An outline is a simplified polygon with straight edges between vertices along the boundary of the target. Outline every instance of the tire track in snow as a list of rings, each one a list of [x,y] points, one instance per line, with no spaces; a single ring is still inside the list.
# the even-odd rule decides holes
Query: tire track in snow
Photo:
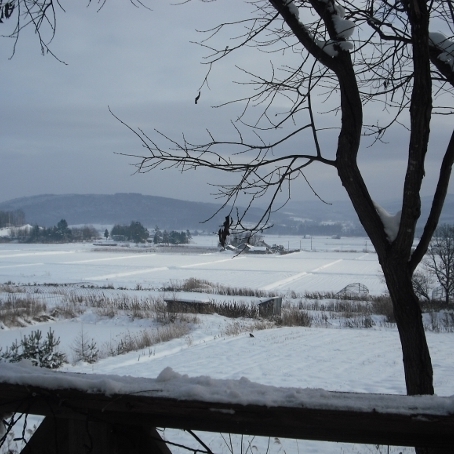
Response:
[[[87,277],[83,279],[85,280],[98,280],[111,279],[121,277],[136,275],[140,274],[144,274],[157,271],[164,271],[169,270],[169,267],[158,267],[154,268],[150,268],[138,270],[127,272],[115,273],[98,276],[92,277]]]
[[[74,261],[62,262],[64,264],[77,264],[88,263],[106,261],[121,260],[125,259],[140,258],[148,258],[148,257],[156,255],[156,254],[137,255],[136,253],[136,255],[124,256],[95,259],[79,260]]]
[[[194,264],[180,266],[180,268],[187,268],[199,266],[210,265],[218,263],[227,262],[227,261],[244,259],[247,257],[242,256],[244,257],[240,257],[224,259],[215,261],[198,263]]]
[[[45,264],[43,263],[28,263],[30,264],[26,264],[10,265],[0,266],[0,269],[9,268],[17,268],[21,267],[36,266],[42,266]]]
[[[301,279],[306,276],[308,276],[321,270],[343,261],[343,259],[339,259],[307,272],[305,271],[281,280],[272,283],[265,286],[260,289],[262,290],[266,290],[268,291],[283,286]]]
[[[32,257],[42,256],[57,255],[72,254],[76,252],[74,251],[46,251],[42,252],[32,252],[28,253],[10,254],[6,255],[0,254],[0,258],[9,258],[23,257],[34,256]]]
[[[231,260],[231,258],[209,262],[205,262],[194,264],[178,266],[170,266],[150,268],[137,270],[133,271],[114,273],[91,277],[85,277],[84,280],[103,280],[136,275],[145,274],[152,272],[161,271],[166,271],[170,269],[186,268],[199,266],[210,265],[217,263],[225,262]],[[98,259],[101,260],[107,260],[105,259]],[[97,258],[92,260],[98,260]],[[73,262],[76,263],[81,263],[79,262]],[[149,257],[149,255],[146,256]]]

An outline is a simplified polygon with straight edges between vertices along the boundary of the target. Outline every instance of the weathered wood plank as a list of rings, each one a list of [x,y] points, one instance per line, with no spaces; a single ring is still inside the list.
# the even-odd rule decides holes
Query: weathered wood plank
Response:
[[[445,448],[454,446],[454,414],[419,414],[417,410],[411,413],[364,411],[359,403],[357,411],[350,406],[350,410],[322,408],[313,408],[309,405],[297,407],[269,407],[262,405],[247,405],[166,398],[147,394],[111,395],[67,389],[51,390],[38,387],[3,383],[0,387],[0,412],[12,411],[85,421],[87,420],[133,427],[164,427],[216,432],[245,434],[300,439],[407,446],[427,446]],[[405,396],[394,396],[398,399],[405,399]],[[369,395],[358,395],[367,399]]]
[[[62,418],[47,416],[38,428],[20,454],[77,454],[88,452],[95,454],[128,454],[132,452],[136,454],[172,454],[155,429],[139,425],[133,426],[126,424],[114,424],[88,418],[86,420]]]

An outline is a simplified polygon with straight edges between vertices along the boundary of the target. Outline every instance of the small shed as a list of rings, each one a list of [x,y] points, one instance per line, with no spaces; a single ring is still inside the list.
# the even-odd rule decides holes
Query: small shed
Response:
[[[358,283],[353,283],[348,285],[336,294],[340,297],[348,297],[346,298],[355,297],[367,297],[369,294],[369,290],[364,284]]]
[[[257,303],[258,307],[259,316],[265,318],[276,316],[281,316],[282,297],[274,297],[261,300]]]
[[[171,299],[164,299],[167,305],[168,312],[175,313],[198,313],[202,314],[213,313],[214,311],[213,305],[211,303],[208,299],[203,300],[189,299],[179,299],[173,298]]]

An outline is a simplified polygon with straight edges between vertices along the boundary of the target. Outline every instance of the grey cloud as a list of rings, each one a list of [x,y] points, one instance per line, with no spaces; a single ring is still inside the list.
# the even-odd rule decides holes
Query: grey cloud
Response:
[[[232,128],[228,121],[239,113],[237,108],[213,109],[209,106],[240,96],[245,88],[230,83],[241,75],[233,70],[234,62],[247,67],[251,53],[245,52],[215,69],[210,80],[210,89],[204,86],[199,104],[193,102],[208,68],[200,63],[206,51],[188,41],[201,38],[194,30],[207,28],[241,15],[236,6],[231,8],[231,1],[207,3],[191,2],[187,5],[175,7],[165,2],[151,2],[152,11],[134,8],[127,2],[108,2],[98,14],[94,8],[72,2],[65,6],[68,12],[58,15],[57,34],[51,48],[68,66],[58,62],[50,56],[41,57],[34,34],[27,32],[21,37],[16,55],[9,61],[10,50],[4,41],[0,51],[1,67],[0,98],[2,102],[0,122],[2,137],[0,148],[2,190],[0,200],[41,193],[92,193],[135,192],[211,202],[209,182],[232,181],[228,175],[219,176],[203,170],[181,174],[175,171],[157,171],[143,175],[134,175],[133,160],[114,153],[140,154],[145,151],[135,137],[109,114],[108,108],[134,128],[139,127],[150,133],[156,128],[173,137],[180,137],[183,132],[194,141],[206,140],[206,127],[224,139],[231,137]],[[406,143],[399,134],[393,132],[392,145],[384,146],[378,152],[364,148],[361,153],[360,163],[373,193],[384,198],[394,197],[400,191]],[[333,169],[321,166],[307,170],[307,177],[322,197],[332,201],[346,196]],[[302,136],[274,151],[280,154],[303,149],[311,143]],[[297,199],[314,198],[313,194],[303,180],[295,185],[291,195]],[[336,134],[335,130],[323,144],[333,158]],[[269,71],[268,56],[263,54],[253,61],[255,67],[262,65]],[[427,165],[428,180],[435,178],[431,160]]]

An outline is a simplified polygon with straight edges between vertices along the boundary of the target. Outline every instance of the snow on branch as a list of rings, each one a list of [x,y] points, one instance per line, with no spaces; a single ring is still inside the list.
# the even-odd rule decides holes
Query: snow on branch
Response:
[[[323,0],[327,5],[327,9],[331,17],[337,37],[326,41],[315,39],[316,44],[321,48],[329,55],[333,57],[338,56],[338,49],[348,51],[353,49],[353,42],[348,41],[352,36],[355,29],[355,24],[353,21],[345,19],[345,9],[334,1],[332,3],[327,0]]]
[[[441,51],[440,56],[439,54],[438,59],[450,65],[451,69],[454,69],[454,42],[441,33],[432,32],[428,34],[431,42],[437,49]]]
[[[394,215],[392,215],[386,211],[383,207],[374,202],[373,202],[376,210],[383,224],[385,232],[390,243],[393,242],[396,238],[399,230],[401,217],[401,211],[399,211]]]

